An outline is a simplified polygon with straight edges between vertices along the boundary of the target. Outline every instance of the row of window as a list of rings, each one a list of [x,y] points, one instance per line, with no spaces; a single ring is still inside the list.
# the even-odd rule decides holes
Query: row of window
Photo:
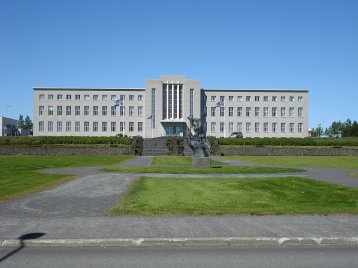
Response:
[[[89,101],[91,96],[93,101],[98,101],[99,99],[99,95],[94,95],[90,96],[89,94],[82,95],[78,94],[74,94],[74,99],[79,101],[82,97],[85,101]],[[73,95],[69,94],[61,95],[63,94],[57,94],[57,100],[62,100],[64,99],[68,100],[72,100]],[[119,95],[117,98],[117,95],[110,95],[110,99],[111,101],[115,101],[118,99],[125,101],[125,95]],[[103,101],[108,101],[109,99],[109,95],[101,95],[102,102]],[[47,100],[53,100],[54,98],[54,94],[48,94],[47,96]],[[144,96],[142,95],[137,95],[137,99],[138,101],[142,101],[144,100]],[[135,99],[135,95],[129,95],[128,98],[129,101],[134,101]],[[44,100],[45,98],[45,94],[39,94],[39,100]]]
[[[69,121],[64,122],[60,121],[55,122],[51,121],[47,121],[47,132],[54,132],[55,130],[58,132],[69,132],[73,131],[73,126],[75,132],[100,132],[98,131],[105,132],[109,131],[114,132],[118,131],[122,133],[125,129],[125,122],[119,122],[119,129],[117,129],[117,122],[110,122],[110,124],[107,122],[101,122],[101,125],[99,125],[99,122],[92,122],[92,124],[89,122],[82,122],[82,127],[80,121],[73,122]],[[129,122],[128,127],[128,132],[135,132],[135,122]],[[45,132],[45,125],[44,121],[39,121],[39,132]],[[137,132],[143,132],[143,122],[137,122]]]
[[[253,100],[256,102],[260,102],[261,98],[262,97],[264,103],[265,102],[269,102],[269,96],[254,96],[255,97],[249,96],[245,96],[245,98],[242,96],[237,96],[236,98],[237,102],[241,102],[245,99],[246,102],[250,102]],[[294,102],[295,100],[295,96],[280,96],[281,103],[282,102],[286,102],[287,100],[290,102]],[[271,101],[273,102],[277,102],[279,98],[277,97],[279,96],[271,96]],[[233,102],[234,100],[234,96],[228,96],[228,100],[229,102]],[[216,96],[211,96],[211,101],[214,102],[218,101]],[[298,102],[303,102],[303,96],[298,96],[297,99]],[[220,100],[225,100],[225,96],[220,96]]]
[[[289,109],[285,108],[287,107],[282,107],[279,109],[276,107],[272,107],[271,110],[271,116],[273,117],[277,117],[278,115],[278,111],[280,111],[280,116],[282,117],[286,117],[287,111],[288,109],[288,113],[289,117],[295,117],[295,107],[289,107]],[[260,117],[260,107],[254,107],[254,109],[251,108],[253,107],[246,107],[245,112],[246,117],[250,117],[253,115],[256,117]],[[238,117],[242,117],[243,115],[243,107],[237,107],[236,110],[236,116]],[[269,107],[263,107],[263,117],[269,117]],[[234,114],[234,107],[228,107],[228,116],[233,118]],[[299,117],[303,117],[303,107],[298,107],[297,110],[297,116]],[[219,116],[224,118],[225,114],[225,107],[220,107]],[[211,117],[215,117],[216,115],[216,108],[218,107],[211,107],[211,114],[210,112]]]
[[[245,125],[245,132],[243,129],[243,124],[242,122],[238,122],[236,126],[236,130],[234,131],[250,133],[254,131],[255,133],[259,133],[260,132],[260,128],[262,125],[262,130],[265,134],[269,132],[269,123],[267,122],[260,124],[260,122],[250,123],[252,122],[247,122]],[[279,131],[278,127],[280,127],[280,131],[281,133],[285,133],[288,131],[289,133],[293,133],[296,131],[295,128],[295,123],[281,123],[280,125],[277,123],[271,123],[271,131],[272,133],[276,133]],[[213,133],[217,132],[217,123],[215,122],[211,122],[210,129],[211,132]],[[303,123],[297,123],[297,132],[302,134],[303,130]],[[224,132],[225,130],[225,122],[220,122],[219,125],[219,132]],[[228,125],[228,131],[233,133],[234,129],[234,122],[229,122]],[[288,126],[288,130],[287,129]]]
[[[63,111],[63,106],[57,106],[56,108],[56,112],[54,106],[50,105],[48,106],[47,107],[47,116],[51,116],[55,114],[59,116],[61,116],[64,114],[68,116],[72,116],[72,106],[65,106],[66,111]],[[83,106],[83,115],[88,116],[91,114],[95,116],[99,115],[99,108],[100,106],[92,106],[92,110],[90,110],[90,106]],[[128,106],[128,115],[131,116],[135,116],[135,106]],[[74,115],[79,116],[81,115],[81,106],[74,106]],[[108,115],[108,106],[101,106],[101,111],[101,115],[104,116]],[[126,109],[126,106],[119,106],[119,115],[121,116],[125,116]],[[117,107],[115,106],[109,106],[111,110],[110,112],[112,117],[117,115]],[[45,106],[41,105],[39,107],[39,116],[45,115]],[[137,116],[143,116],[143,106],[138,106],[137,109]]]

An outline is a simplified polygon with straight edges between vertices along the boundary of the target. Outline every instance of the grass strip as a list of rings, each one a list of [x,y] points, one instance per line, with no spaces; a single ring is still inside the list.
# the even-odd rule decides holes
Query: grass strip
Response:
[[[345,169],[349,169],[358,170],[358,156],[288,156],[228,156],[223,157],[226,159],[241,161],[246,162],[252,162],[260,164],[273,165],[286,166],[315,167],[332,168]]]
[[[133,157],[129,156],[114,156],[102,155],[100,156],[0,156],[0,201],[12,199],[31,193],[51,188],[74,177],[74,175],[50,174],[41,173],[42,169],[66,167],[80,167],[84,166],[113,165]]]
[[[199,179],[177,178],[158,178],[142,177],[133,183],[127,192],[108,213],[112,216],[131,215],[156,216],[161,215],[237,215],[243,214],[256,215],[280,215],[287,214],[291,215],[306,214],[337,214],[341,213],[358,214],[358,189],[351,188],[319,181],[294,177],[244,179],[240,178],[205,178]]]

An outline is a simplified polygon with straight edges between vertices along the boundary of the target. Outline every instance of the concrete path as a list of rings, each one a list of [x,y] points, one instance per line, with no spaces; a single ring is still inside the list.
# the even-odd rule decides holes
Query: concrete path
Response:
[[[144,174],[129,174],[103,173],[98,171],[99,167],[84,168],[58,169],[52,172],[70,174],[80,174],[79,178],[59,186],[54,189],[41,192],[10,202],[0,203],[0,239],[15,239],[23,234],[38,232],[45,233],[44,239],[80,239],[145,238],[187,238],[248,237],[254,239],[258,237],[358,237],[358,216],[344,215],[322,216],[219,216],[179,217],[175,216],[159,217],[107,217],[106,213],[127,189],[130,184],[139,176]],[[316,176],[328,181],[335,177],[331,171],[319,172],[323,169],[310,169],[303,175],[308,176]],[[139,157],[122,165],[147,165],[151,162],[151,157]],[[216,177],[221,176],[213,173],[213,175],[169,175],[173,177]],[[169,176],[164,174],[149,174],[153,176]],[[235,175],[221,175],[223,178]],[[272,173],[264,176],[277,176]],[[238,176],[249,177],[248,175],[236,175]],[[294,176],[300,175],[294,172]]]

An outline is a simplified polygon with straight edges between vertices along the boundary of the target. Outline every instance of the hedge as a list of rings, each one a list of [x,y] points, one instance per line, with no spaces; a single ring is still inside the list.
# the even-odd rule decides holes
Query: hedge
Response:
[[[358,138],[349,137],[345,138],[242,138],[244,139],[236,138],[219,138],[219,145],[241,145],[264,146],[338,146],[336,147],[345,146],[358,146]]]
[[[28,137],[0,137],[0,145],[34,145],[57,144],[116,144],[131,145],[131,138],[127,137],[90,137],[68,136],[48,136],[32,137],[26,136]]]

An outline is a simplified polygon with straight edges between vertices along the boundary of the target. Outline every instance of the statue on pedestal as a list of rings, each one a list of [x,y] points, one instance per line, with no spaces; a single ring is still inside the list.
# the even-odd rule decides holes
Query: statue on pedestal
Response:
[[[194,156],[197,157],[209,157],[211,151],[211,147],[210,144],[206,138],[205,132],[204,131],[202,127],[201,120],[200,118],[194,118],[190,115],[188,118],[190,122],[190,128],[187,129],[186,135],[185,137],[186,141],[191,148],[194,152]],[[194,134],[192,133],[192,129],[194,130]]]

